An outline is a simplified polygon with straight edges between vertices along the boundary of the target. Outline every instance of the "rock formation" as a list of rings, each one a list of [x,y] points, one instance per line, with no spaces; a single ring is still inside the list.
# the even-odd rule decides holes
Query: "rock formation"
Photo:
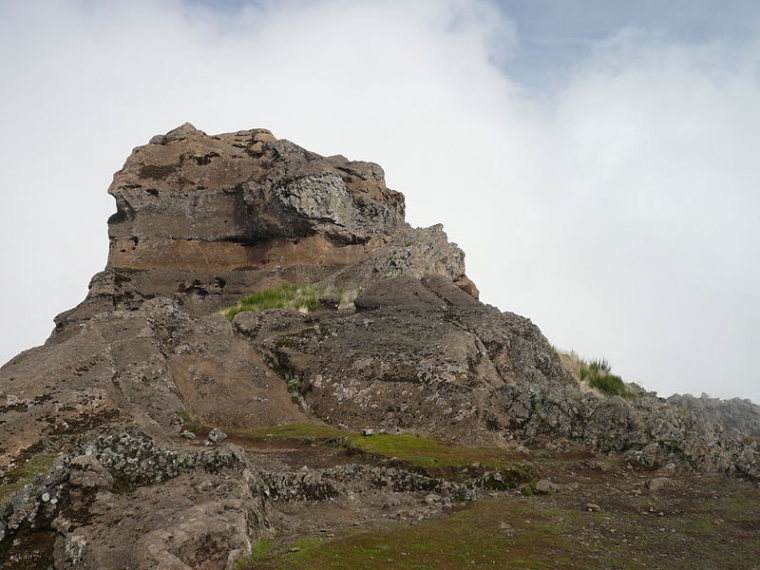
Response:
[[[41,455],[57,457],[56,465],[0,505],[0,555],[11,561],[4,568],[44,563],[63,568],[228,568],[273,528],[277,501],[318,500],[380,489],[431,496],[426,513],[436,513],[455,497],[468,500],[496,479],[482,472],[460,483],[397,466],[326,465],[306,473],[269,466],[215,434],[203,451],[194,437],[210,427],[236,434],[284,424],[328,424],[354,433],[366,428],[506,448],[520,444],[577,442],[599,452],[620,454],[633,464],[688,470],[716,470],[760,481],[757,444],[739,430],[690,406],[677,407],[638,388],[633,402],[583,389],[530,320],[480,303],[475,285],[465,276],[464,255],[439,226],[415,230],[404,222],[404,196],[387,188],[379,165],[316,155],[262,129],[210,136],[186,124],[135,149],[110,186],[118,210],[109,220],[110,252],[106,269],[93,278],[85,301],[59,317],[48,343],[20,354],[0,369],[0,468],[8,479],[25,461]],[[309,312],[275,308],[226,318],[223,311],[248,294],[306,282],[315,286],[319,307]]]

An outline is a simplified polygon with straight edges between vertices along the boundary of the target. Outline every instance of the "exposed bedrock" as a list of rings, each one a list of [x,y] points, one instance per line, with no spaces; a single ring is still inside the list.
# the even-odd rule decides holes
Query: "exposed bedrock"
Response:
[[[471,444],[510,448],[522,444],[560,449],[580,444],[648,469],[718,471],[760,481],[756,406],[681,398],[667,400],[630,385],[630,400],[593,390],[571,374],[537,326],[528,319],[479,302],[476,285],[466,277],[464,255],[439,226],[412,228],[404,220],[404,196],[386,187],[382,169],[375,164],[317,155],[261,129],[209,136],[187,124],[136,148],[109,188],[118,209],[109,221],[110,252],[107,267],[92,278],[88,295],[80,305],[59,315],[47,344],[25,351],[0,368],[0,485],[17,483],[24,468],[39,465],[39,475],[0,503],[0,554],[28,547],[54,568],[228,568],[273,526],[271,504],[359,495],[366,499],[382,487],[394,493],[434,493],[431,505],[474,496],[474,489],[384,465],[333,464],[321,471],[266,473],[235,447],[203,450],[203,439],[213,426],[241,438],[258,427],[313,423],[357,431],[398,431]],[[253,292],[282,293],[284,285],[308,284],[315,297],[309,305],[242,312],[228,320],[223,311]],[[424,517],[439,512],[427,505]]]

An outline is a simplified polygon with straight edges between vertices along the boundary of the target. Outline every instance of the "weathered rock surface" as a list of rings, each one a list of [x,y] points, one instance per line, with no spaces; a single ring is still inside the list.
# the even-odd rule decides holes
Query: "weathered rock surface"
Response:
[[[0,478],[39,453],[61,455],[57,465],[0,505],[0,548],[18,568],[26,564],[18,548],[39,543],[40,559],[56,568],[228,568],[277,524],[298,524],[275,506],[283,501],[324,504],[320,516],[331,513],[327,498],[356,513],[391,503],[417,505],[419,517],[435,514],[456,499],[472,499],[479,490],[506,488],[497,471],[461,484],[399,467],[343,463],[299,471],[270,471],[227,442],[240,433],[264,426],[320,422],[344,429],[412,433],[480,445],[505,446],[521,442],[558,448],[573,440],[599,452],[622,454],[630,463],[645,467],[719,471],[760,481],[756,406],[732,421],[737,402],[726,407],[683,399],[666,401],[639,389],[633,402],[582,390],[538,328],[525,318],[480,303],[476,286],[465,276],[464,255],[439,226],[415,230],[404,223],[404,196],[386,187],[379,165],[313,154],[262,129],[210,136],[187,124],[136,148],[109,188],[118,208],[109,221],[110,253],[107,268],[93,278],[87,298],[79,306],[56,317],[56,327],[46,345],[21,353],[0,369]],[[280,287],[284,283],[313,283],[323,291],[319,309],[307,314],[278,308],[239,314],[230,323],[220,311],[249,293]]]
[[[694,411],[701,415],[726,426],[740,431],[754,438],[760,438],[760,407],[746,399],[734,398],[726,400],[711,397],[704,393],[699,397],[695,397],[689,394],[671,396],[667,399],[668,403],[676,407]]]
[[[117,212],[109,221],[110,250],[108,264],[118,280],[136,279],[140,295],[193,290],[200,295],[223,293],[231,288],[235,294],[266,273],[291,275],[308,274],[310,268],[346,265],[360,260],[376,249],[393,230],[404,225],[404,196],[385,187],[383,170],[376,164],[350,161],[341,156],[322,157],[285,140],[278,140],[264,128],[210,137],[188,124],[135,149],[109,188],[117,203]]]

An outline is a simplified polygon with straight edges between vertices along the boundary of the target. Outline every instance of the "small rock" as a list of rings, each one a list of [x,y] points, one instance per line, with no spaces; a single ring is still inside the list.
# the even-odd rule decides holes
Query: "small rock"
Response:
[[[504,534],[508,536],[513,536],[514,532],[513,526],[506,522],[502,522],[500,523],[499,524],[499,531]]]
[[[662,490],[670,486],[674,485],[674,481],[669,478],[665,477],[658,477],[648,481],[647,486],[650,491],[655,492]]]
[[[425,496],[424,501],[426,504],[431,506],[436,505],[439,501],[439,499],[437,495],[431,493]]]
[[[221,441],[227,438],[227,434],[221,430],[217,428],[213,428],[208,435],[208,440],[214,443]]]
[[[557,492],[561,489],[560,485],[554,483],[547,478],[539,480],[535,485],[535,492],[541,494],[548,494]]]
[[[46,503],[49,502],[51,497],[50,497],[49,493],[46,492],[42,494],[41,499],[42,501]]]
[[[196,438],[196,434],[188,430],[183,430],[180,434],[181,437],[188,439],[194,439]]]
[[[370,436],[374,435],[374,430],[372,429],[366,428],[362,430],[362,435],[365,436]]]
[[[586,511],[591,512],[599,512],[602,510],[600,506],[594,503],[588,502],[590,503],[586,503],[585,507],[584,507]]]

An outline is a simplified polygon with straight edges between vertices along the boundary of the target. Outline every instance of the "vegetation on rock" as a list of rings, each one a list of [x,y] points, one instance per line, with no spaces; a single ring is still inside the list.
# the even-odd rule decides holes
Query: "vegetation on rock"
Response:
[[[0,503],[4,502],[14,493],[19,490],[34,479],[37,475],[48,472],[58,457],[58,455],[40,454],[32,457],[25,462],[8,472],[0,481]]]
[[[392,568],[400,570],[529,569],[610,569],[643,570],[651,568],[695,569],[721,568],[738,570],[747,567],[747,554],[759,555],[760,547],[755,534],[760,524],[753,501],[757,494],[742,483],[707,480],[699,500],[674,486],[671,491],[657,495],[631,491],[631,481],[637,474],[615,478],[611,489],[597,476],[593,487],[573,492],[542,496],[485,498],[458,512],[411,526],[404,524],[295,537],[284,535],[265,539],[254,545],[251,556],[239,561],[240,570],[286,570],[308,568],[315,570],[378,569]],[[596,499],[606,506],[599,513],[583,509],[584,493],[592,490]],[[710,493],[720,489],[721,498],[711,498]]]
[[[611,372],[611,367],[606,359],[588,360],[582,358],[574,352],[566,353],[558,351],[566,368],[579,380],[607,395],[614,396],[619,396],[629,400],[635,399],[635,395],[621,378]]]
[[[582,363],[581,372],[581,380],[587,381],[590,386],[599,390],[608,395],[616,395],[628,399],[634,399],[634,395],[628,388],[619,376],[612,374],[610,366],[606,360],[602,359]]]
[[[230,321],[239,313],[248,311],[253,312],[275,308],[295,310],[303,312],[315,311],[319,306],[319,297],[324,291],[324,287],[312,284],[285,284],[278,288],[255,292],[245,297],[237,304],[227,309],[224,314]]]
[[[291,424],[258,430],[251,435],[255,438],[283,438],[301,440],[322,441],[329,444],[339,446],[353,453],[359,452],[394,459],[415,466],[425,468],[469,466],[476,463],[488,467],[500,469],[514,467],[516,457],[511,457],[503,450],[491,448],[477,448],[463,447],[435,439],[408,434],[378,434],[367,436],[335,429],[328,426],[307,424]]]

